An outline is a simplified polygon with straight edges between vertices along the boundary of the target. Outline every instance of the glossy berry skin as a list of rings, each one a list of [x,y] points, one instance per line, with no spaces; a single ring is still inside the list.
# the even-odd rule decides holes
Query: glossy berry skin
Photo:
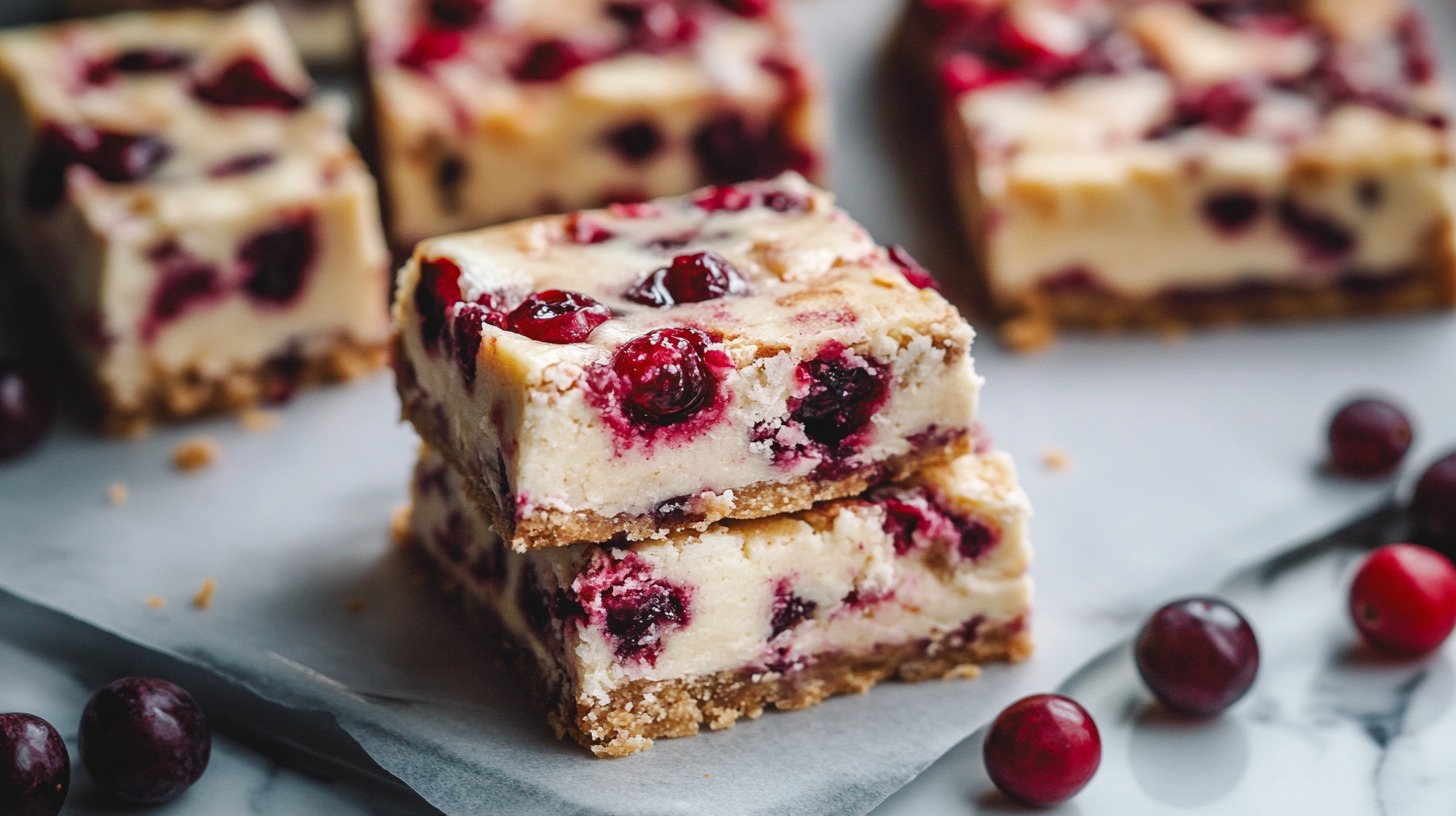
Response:
[[[1456,566],[1438,552],[1418,545],[1399,543],[1382,546],[1370,553],[1358,569],[1349,593],[1349,610],[1356,627],[1370,644],[1382,650],[1398,656],[1411,657],[1426,654],[1440,647],[1456,626]]]
[[[680,304],[697,303],[725,297],[739,297],[748,293],[748,283],[737,268],[719,254],[709,251],[676,256],[668,267],[651,272],[625,294],[628,300],[661,308]]]
[[[60,811],[68,793],[71,765],[66,746],[57,731],[44,719],[23,713],[0,713],[0,813],[9,816],[54,816]]]
[[[57,412],[55,390],[51,382],[42,372],[27,364],[14,360],[0,360],[0,462],[16,458],[32,450],[54,426]]]
[[[211,736],[203,711],[186,691],[168,681],[130,676],[117,681],[98,691],[85,706],[80,726],[80,756],[95,786],[123,801],[136,804],[154,804],[169,801],[187,790],[205,772],[210,756]]]
[[[306,104],[307,100],[304,94],[286,86],[276,78],[266,64],[254,56],[244,56],[233,61],[213,78],[198,83],[192,91],[197,98],[214,106],[251,108],[284,111],[296,110]]]
[[[1349,402],[1336,412],[1328,427],[1329,466],[1335,473],[1358,478],[1372,478],[1390,474],[1398,467],[1414,439],[1411,423],[1401,409],[1384,400],[1365,398]]]
[[[1456,451],[1436,461],[1423,473],[1416,486],[1411,503],[1411,512],[1417,528],[1429,543],[1448,553],[1456,552]]]
[[[1135,661],[1143,681],[1162,704],[1173,711],[1191,716],[1204,717],[1219,713],[1241,698],[1253,684],[1259,666],[1259,647],[1254,631],[1240,613],[1229,604],[1213,598],[1190,598],[1169,603],[1153,614],[1143,627],[1135,643]]]
[[[633,420],[650,426],[665,426],[689,418],[710,403],[716,391],[716,382],[705,357],[710,338],[700,330],[689,328],[667,328],[652,331],[624,343],[613,356],[612,369],[623,385],[623,411]]]
[[[1013,703],[998,716],[988,731],[983,750],[983,759],[991,780],[1006,795],[1024,804],[1037,807],[1048,807],[1065,802],[1085,787],[1100,766],[1101,752],[1100,734],[1093,719],[1081,705],[1067,697],[1055,694],[1037,694]]]
[[[611,319],[612,314],[609,308],[584,294],[561,290],[548,290],[531,294],[506,317],[506,325],[509,330],[542,342],[561,344],[584,342],[596,327]]]

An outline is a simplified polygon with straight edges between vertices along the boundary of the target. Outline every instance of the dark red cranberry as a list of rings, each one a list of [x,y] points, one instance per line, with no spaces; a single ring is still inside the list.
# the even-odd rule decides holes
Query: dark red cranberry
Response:
[[[149,312],[141,327],[143,340],[153,340],[160,328],[178,318],[195,306],[215,300],[223,293],[220,277],[216,267],[189,257],[182,253],[162,261],[159,278],[151,298]]]
[[[949,97],[954,98],[991,86],[1017,79],[1015,72],[994,68],[979,57],[968,53],[958,53],[949,57],[942,62],[938,70],[940,86]]]
[[[1328,427],[1329,465],[1332,470],[1343,475],[1359,478],[1370,478],[1388,475],[1398,467],[1413,442],[1412,426],[1404,413],[1398,407],[1384,400],[1367,398],[1351,401],[1340,408],[1333,417]]]
[[[1036,807],[1049,807],[1067,801],[1086,786],[1100,765],[1101,753],[1100,733],[1090,714],[1074,700],[1058,694],[1039,694],[1021,699],[1003,711],[992,724],[985,738],[983,759],[991,780],[1006,795],[1024,804]]]
[[[186,67],[191,61],[191,55],[186,52],[158,47],[128,50],[110,59],[94,63],[87,68],[86,75],[87,81],[93,84],[104,84],[109,82],[119,73],[135,74],[162,73],[179,70]]]
[[[1419,656],[1433,651],[1442,645],[1456,626],[1456,568],[1447,557],[1431,549],[1413,544],[1398,543],[1382,546],[1368,555],[1359,568],[1350,589],[1349,610],[1355,625],[1368,642],[1383,650],[1399,656]]]
[[[764,192],[761,197],[764,206],[777,212],[784,213],[795,213],[808,211],[809,205],[809,199],[805,196],[780,190],[770,190]]]
[[[915,260],[903,247],[896,245],[889,248],[889,257],[901,270],[907,281],[917,288],[940,291],[939,285],[930,272]]]
[[[730,112],[718,116],[704,123],[692,137],[691,146],[703,177],[711,184],[732,184],[757,177],[762,158],[763,145],[761,136],[752,129],[746,119],[740,113]]]
[[[1202,203],[1202,213],[1220,232],[1230,235],[1241,233],[1251,227],[1261,214],[1262,206],[1260,199],[1250,192],[1236,190],[1213,193],[1206,196]]]
[[[1280,225],[1291,238],[1301,245],[1306,256],[1313,260],[1337,260],[1349,255],[1355,250],[1357,241],[1355,234],[1348,228],[1331,217],[1306,209],[1291,197],[1284,197],[1279,202],[1277,210]]]
[[[401,66],[419,71],[427,70],[437,63],[455,59],[465,48],[465,39],[459,31],[439,28],[424,28],[417,32],[415,36],[396,58],[396,62]]]
[[[47,721],[33,715],[21,713],[0,713],[0,812],[9,816],[57,816],[68,794],[70,777],[70,759],[63,739]]]
[[[1406,79],[1414,85],[1423,85],[1432,81],[1436,74],[1435,62],[1429,38],[1422,20],[1415,10],[1409,8],[1396,25],[1395,34],[1403,60],[1403,72]]]
[[[126,134],[111,132],[100,132],[98,142],[91,153],[81,158],[81,162],[93,170],[104,180],[115,183],[125,183],[147,178],[164,162],[169,158],[172,152],[170,145],[159,137],[149,134]]]
[[[807,394],[790,407],[790,417],[802,424],[805,434],[813,441],[828,445],[836,445],[865,428],[888,396],[889,372],[887,367],[876,361],[858,358],[846,348],[835,344],[821,352],[816,358],[800,364],[798,374],[801,380],[808,383]]]
[[[255,152],[243,154],[212,166],[208,171],[209,176],[215,178],[224,178],[247,174],[260,170],[273,164],[276,160],[276,155],[266,152]]]
[[[748,17],[754,17],[766,14],[772,6],[772,0],[712,0],[718,5],[737,15]]]
[[[0,360],[0,462],[18,458],[35,448],[55,424],[57,411],[55,387],[47,375],[29,364],[16,360]]]
[[[672,0],[643,0],[639,2],[612,2],[606,8],[606,13],[627,28],[627,48],[651,53],[658,53],[693,43],[700,36],[700,29],[696,21],[682,12]]]
[[[1154,613],[1141,630],[1135,645],[1136,664],[1145,684],[1166,707],[1182,714],[1204,717],[1219,713],[1241,698],[1253,684],[1259,666],[1259,647],[1253,629],[1236,609],[1221,600],[1210,598],[1190,598],[1167,604]]]
[[[777,583],[771,615],[771,639],[812,617],[817,609],[817,602],[806,599],[794,593],[788,581],[784,580]]]
[[[737,268],[712,250],[676,256],[668,267],[656,270],[645,276],[626,293],[625,297],[631,301],[660,308],[681,304],[697,303],[725,297],[739,297],[748,293],[748,283]]]
[[[659,577],[648,563],[634,553],[629,552],[619,560],[602,554],[573,585],[579,606],[593,622],[606,630],[618,658],[653,664],[661,650],[663,636],[691,622],[689,593],[685,588]]]
[[[1384,199],[1384,188],[1378,180],[1371,178],[1363,178],[1357,184],[1355,190],[1356,199],[1363,209],[1370,210],[1378,208]]]
[[[451,324],[451,345],[454,350],[467,390],[473,391],[476,375],[476,363],[482,340],[483,326],[488,325],[503,327],[506,317],[488,302],[486,304],[476,303],[466,303],[457,308]]]
[[[1184,92],[1176,101],[1171,118],[1153,129],[1150,135],[1154,138],[1171,136],[1190,128],[1204,126],[1236,135],[1244,130],[1256,106],[1254,91],[1247,83],[1229,81],[1215,84],[1197,91]]]
[[[891,537],[896,554],[903,556],[915,548],[917,533],[931,526],[932,521],[928,516],[928,507],[919,501],[909,501],[906,497],[892,496],[881,500],[885,516],[883,528]]]
[[[977,518],[964,518],[952,515],[951,520],[957,532],[956,548],[961,557],[969,561],[974,561],[994,547],[1000,541],[1000,531],[990,523]]]
[[[711,404],[717,388],[717,381],[710,368],[706,356],[710,338],[704,333],[694,328],[666,328],[652,331],[621,344],[612,359],[611,366],[622,385],[623,412],[633,421],[652,426],[666,426],[685,420]]]
[[[756,198],[754,194],[742,187],[729,185],[710,187],[693,196],[693,203],[699,208],[709,213],[742,211],[754,205]]]
[[[490,0],[428,0],[428,10],[431,17],[438,25],[449,28],[467,28],[475,25],[483,19]]]
[[[284,111],[296,110],[306,103],[307,94],[288,87],[281,83],[261,60],[253,56],[243,56],[228,64],[214,77],[196,82],[192,93],[201,100],[215,106],[257,108]]]
[[[308,361],[303,354],[302,350],[296,343],[290,343],[284,350],[269,356],[265,361],[263,367],[264,372],[262,394],[262,400],[269,405],[280,405],[288,403],[296,394],[308,369]]]
[[[548,290],[531,294],[508,315],[506,325],[511,331],[542,342],[561,344],[584,342],[597,327],[613,317],[608,307],[581,293],[559,290]]]
[[[664,141],[661,133],[653,122],[644,120],[625,125],[607,134],[606,141],[624,161],[630,164],[639,164],[648,160],[660,151]]]
[[[512,71],[514,78],[522,82],[549,82],[559,80],[590,63],[593,58],[583,46],[564,39],[547,39],[531,45],[515,65]]]
[[[95,786],[128,803],[151,804],[169,801],[182,793],[201,777],[210,759],[211,739],[206,719],[200,707],[185,690],[165,680],[131,677],[118,680],[97,692],[86,705],[80,724],[79,747],[82,760]]]
[[[255,299],[271,304],[286,304],[297,298],[304,286],[307,273],[316,255],[314,216],[308,214],[290,218],[247,239],[238,250],[238,261],[245,274],[244,289]]]
[[[1423,473],[1416,486],[1411,503],[1411,514],[1419,532],[1430,539],[1430,543],[1448,552],[1456,552],[1456,453],[1451,453],[1436,461]]]
[[[569,214],[564,223],[564,229],[567,239],[572,243],[582,245],[592,245],[604,242],[614,237],[614,233],[601,225],[583,216],[581,212]]]
[[[421,339],[427,351],[432,352],[438,349],[444,337],[447,325],[447,318],[452,307],[463,299],[460,285],[461,269],[454,261],[444,258],[433,258],[420,261],[420,272],[415,291],[414,302],[421,329]]]

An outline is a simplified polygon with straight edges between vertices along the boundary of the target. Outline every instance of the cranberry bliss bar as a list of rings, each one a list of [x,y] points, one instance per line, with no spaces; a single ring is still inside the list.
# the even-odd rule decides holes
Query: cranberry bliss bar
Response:
[[[425,237],[536,215],[686,192],[702,184],[738,182],[794,170],[813,178],[821,166],[821,109],[811,74],[779,0],[556,0],[552,2],[484,2],[480,0],[358,0],[372,90],[379,167],[384,181],[391,239],[404,248]]]
[[[847,496],[969,450],[978,385],[969,353],[972,330],[903,251],[882,249],[823,193],[792,173],[774,181],[706,189],[690,196],[544,218],[422,242],[401,274],[396,316],[396,365],[404,412],[425,439],[459,470],[496,530],[517,549],[613,539],[638,540],[725,518],[754,518],[806,508],[816,501]]]
[[[1371,313],[1451,306],[1456,300],[1456,270],[1451,253],[1451,163],[1445,103],[1420,20],[1398,0],[913,0],[905,29],[908,49],[943,97],[949,151],[978,266],[994,305],[1009,317],[1007,339],[1016,346],[1048,340],[1055,325],[1118,328]]]
[[[357,45],[349,0],[270,0],[284,20],[289,36],[310,64],[340,65],[348,61]],[[257,0],[61,0],[61,7],[70,15],[96,15],[123,11],[174,10],[182,8],[199,8],[217,10],[239,8]]]
[[[622,547],[587,544],[517,553],[505,546],[470,497],[459,474],[440,456],[425,450],[415,473],[408,541],[482,622],[511,645],[539,695],[546,699],[559,737],[568,734],[600,756],[620,756],[649,748],[654,738],[691,736],[704,724],[719,730],[771,707],[806,708],[833,694],[863,691],[884,678],[918,679],[973,675],[982,662],[1024,659],[1032,649],[1026,622],[1031,596],[1025,528],[1028,506],[1008,457],[996,452],[962,457],[861,497],[827,502],[789,516],[711,524],[705,531]]]
[[[310,85],[274,12],[263,6],[226,14],[183,12],[123,15],[0,34],[0,189],[6,230],[98,393],[109,429],[137,431],[153,418],[186,416],[284,397],[299,383],[345,377],[381,365],[387,331],[388,262],[371,177],[346,136],[335,106],[310,101]]]

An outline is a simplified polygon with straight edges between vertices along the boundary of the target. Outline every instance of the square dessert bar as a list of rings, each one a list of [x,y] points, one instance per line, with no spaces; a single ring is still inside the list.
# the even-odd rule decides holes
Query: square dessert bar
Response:
[[[904,41],[942,97],[951,162],[980,274],[1015,346],[1044,343],[1057,325],[1116,329],[1402,311],[1456,304],[1456,266],[1452,258],[1451,155],[1446,104],[1421,21],[1398,0],[1073,0],[912,0]]]
[[[350,0],[268,0],[282,16],[290,37],[306,61],[312,64],[336,66],[345,64],[353,57],[357,44]],[[152,11],[194,8],[221,10],[240,8],[259,0],[61,0],[61,8],[70,16],[88,16],[127,11]]]
[[[345,134],[337,106],[314,100],[309,82],[274,12],[262,6],[232,13],[186,12],[131,14],[0,33],[0,195],[5,230],[99,397],[107,427],[117,431],[137,431],[153,418],[174,418],[286,397],[299,383],[344,378],[382,365],[388,328],[389,265],[371,176]]]
[[[817,501],[850,495],[969,450],[979,384],[969,352],[973,331],[904,251],[882,249],[823,193],[792,173],[775,181],[706,189],[690,196],[532,220],[422,242],[400,275],[396,312],[396,367],[404,412],[427,442],[457,467],[495,529],[517,549],[614,539],[639,540],[725,518],[750,518],[803,509]]]
[[[464,481],[444,458],[425,450],[415,473],[407,543],[424,555],[444,584],[517,657],[559,736],[569,735],[599,756],[621,756],[649,748],[655,738],[695,735],[702,724],[720,730],[769,708],[803,709],[837,693],[863,692],[880,680],[975,676],[981,663],[1024,659],[1030,652],[1027,505],[1007,456],[990,451],[927,469],[904,483],[876,488],[862,497],[827,502],[788,516],[713,524],[703,531],[622,547],[584,544],[520,554],[507,547],[470,497]]]
[[[823,136],[821,101],[810,69],[780,0],[556,0],[549,2],[462,0],[357,0],[370,74],[378,165],[383,180],[391,241],[406,249],[421,238],[542,214],[685,193],[704,184],[733,183],[794,170],[813,179],[820,172]]]

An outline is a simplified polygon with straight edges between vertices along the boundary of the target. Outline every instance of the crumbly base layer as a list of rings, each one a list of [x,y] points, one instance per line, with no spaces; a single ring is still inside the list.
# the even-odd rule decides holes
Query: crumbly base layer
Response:
[[[883,680],[971,679],[977,676],[981,665],[993,662],[1020,662],[1033,653],[1032,636],[1022,620],[981,627],[973,639],[962,643],[946,638],[880,646],[868,654],[823,654],[812,664],[785,673],[732,670],[699,677],[635,681],[614,690],[604,703],[576,695],[559,666],[541,661],[531,649],[514,641],[493,610],[462,586],[446,565],[435,560],[424,545],[405,536],[404,543],[436,576],[441,589],[460,603],[468,619],[485,633],[490,642],[500,645],[526,679],[538,703],[548,709],[548,721],[559,740],[568,736],[601,758],[623,757],[650,748],[655,739],[695,736],[704,725],[715,731],[731,727],[743,718],[756,719],[767,709],[794,710],[811,707],[836,694],[864,693]]]

